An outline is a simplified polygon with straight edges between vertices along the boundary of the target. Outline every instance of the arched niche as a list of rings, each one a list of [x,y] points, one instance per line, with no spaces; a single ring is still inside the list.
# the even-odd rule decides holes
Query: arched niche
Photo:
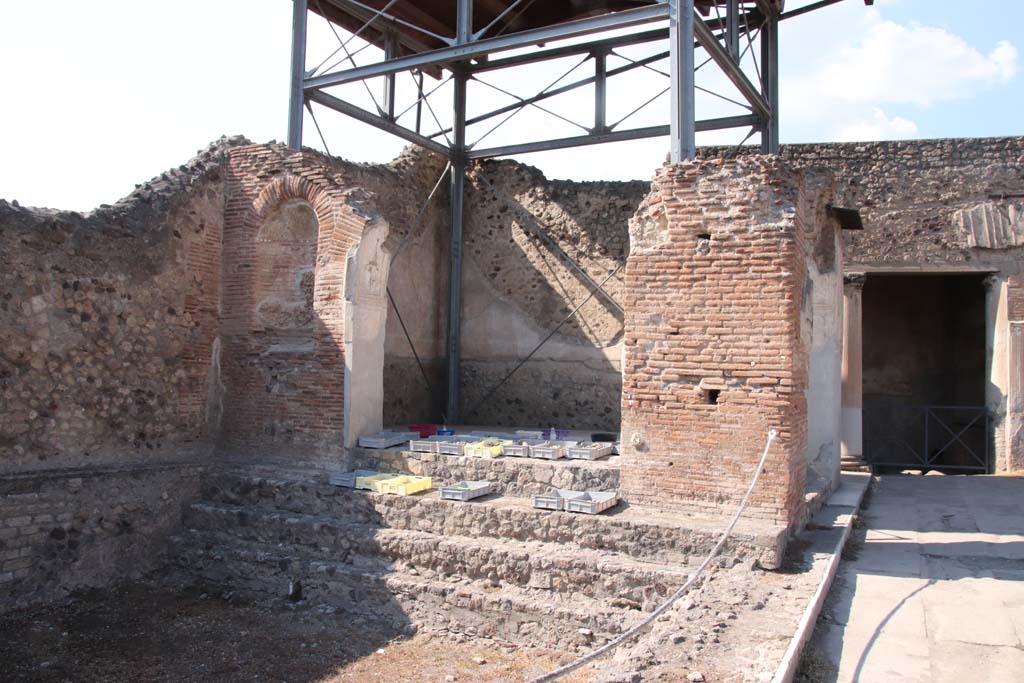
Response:
[[[253,330],[265,336],[270,352],[313,352],[315,266],[319,225],[317,214],[311,203],[304,197],[284,199],[266,213],[260,224],[255,237],[256,263],[253,309]]]
[[[368,220],[359,243],[352,247],[347,256],[345,277],[344,326],[345,365],[344,376],[344,444],[347,449],[355,446],[359,436],[383,429],[383,381],[387,308],[386,292],[391,256],[383,247],[389,231],[389,223],[378,217]]]

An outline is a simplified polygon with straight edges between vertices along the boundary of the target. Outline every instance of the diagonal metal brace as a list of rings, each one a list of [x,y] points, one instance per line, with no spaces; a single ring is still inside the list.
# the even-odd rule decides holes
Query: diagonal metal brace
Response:
[[[694,34],[700,44],[723,72],[750,103],[757,114],[765,120],[772,119],[772,109],[759,90],[748,78],[725,49],[705,22],[695,14],[694,19]]]

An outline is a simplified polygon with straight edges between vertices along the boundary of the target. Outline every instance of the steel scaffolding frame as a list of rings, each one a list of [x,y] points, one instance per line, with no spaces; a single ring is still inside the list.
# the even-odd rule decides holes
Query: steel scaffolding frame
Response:
[[[535,0],[513,0],[487,25],[473,32],[474,4],[496,6],[488,0],[453,0],[457,9],[454,35],[450,35],[424,11],[418,23],[389,12],[399,0],[390,0],[377,9],[359,0],[311,0],[337,36],[340,46],[314,70],[306,69],[306,35],[310,0],[294,0],[288,143],[294,149],[302,148],[303,108],[313,103],[355,119],[447,157],[451,164],[450,197],[448,327],[446,335],[447,375],[446,421],[457,424],[461,416],[459,391],[463,206],[467,163],[477,159],[669,135],[672,162],[694,158],[696,132],[732,128],[751,128],[746,140],[759,131],[764,153],[778,152],[778,22],[788,16],[782,13],[783,0],[718,0],[700,3],[708,18],[702,17],[693,0],[652,0],[648,5],[507,33],[512,21],[531,6]],[[466,142],[466,127],[506,115],[483,138],[528,106],[537,108],[583,129],[581,135],[485,147]],[[582,61],[552,84],[531,97],[519,97],[479,78],[482,73],[571,56],[582,56]],[[607,80],[636,69],[649,69],[668,76],[668,87],[617,122],[608,122]],[[540,101],[594,84],[593,125],[583,125],[542,107]],[[516,102],[467,119],[467,84],[474,80],[511,96]],[[670,99],[670,119],[667,125],[619,128],[632,115],[667,92]],[[696,120],[696,95],[701,90],[748,109],[748,114]],[[740,102],[696,86],[695,72],[712,61],[746,101]],[[348,44],[370,27],[383,39],[384,60],[358,66]],[[453,83],[452,124],[446,128],[439,123],[428,98],[450,79]],[[330,87],[362,82],[377,111],[367,110],[324,91]],[[413,75],[417,85],[417,101],[400,113],[396,106],[396,78],[404,72]],[[347,41],[340,38],[323,6],[364,23]],[[667,49],[635,61],[616,52],[620,47],[668,41]],[[593,62],[593,75],[562,85],[557,84],[585,62]],[[445,71],[451,74],[429,92],[424,91],[423,73],[438,77]],[[379,103],[365,81],[383,77],[385,86]],[[421,128],[424,104],[439,130],[425,134]],[[792,12],[798,15],[842,0],[823,0]],[[527,47],[537,48],[525,53],[492,60],[492,55]],[[397,122],[415,106],[415,128]],[[582,42],[550,48],[542,47],[548,42],[581,38]],[[607,60],[612,54],[628,63],[609,70]],[[650,66],[668,57],[668,75]],[[698,66],[694,54],[699,47],[708,58]],[[663,26],[643,32],[638,29],[658,22]],[[635,29],[624,35],[602,35],[624,29]],[[325,64],[341,52],[343,56],[324,70]],[[427,40],[443,43],[444,47],[432,49]],[[754,75],[744,65],[744,59],[753,62]]]

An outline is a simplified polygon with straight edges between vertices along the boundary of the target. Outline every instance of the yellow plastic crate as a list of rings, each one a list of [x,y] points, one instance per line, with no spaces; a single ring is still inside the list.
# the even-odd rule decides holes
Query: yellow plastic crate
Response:
[[[432,489],[432,480],[430,477],[412,476],[402,476],[378,482],[379,491],[383,493],[405,496]]]
[[[502,456],[504,445],[511,445],[513,441],[493,438],[489,438],[479,442],[465,445],[465,455],[476,457],[490,457],[492,458]]]
[[[389,477],[377,479],[371,483],[372,490],[378,493],[386,493],[388,485],[397,485],[406,482],[408,479],[408,475],[390,474]]]
[[[355,489],[377,490],[375,487],[376,482],[400,476],[394,473],[376,473],[369,476],[361,476],[356,478]]]

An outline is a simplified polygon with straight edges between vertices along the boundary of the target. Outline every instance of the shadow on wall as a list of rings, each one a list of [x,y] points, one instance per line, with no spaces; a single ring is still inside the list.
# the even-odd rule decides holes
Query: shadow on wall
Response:
[[[360,433],[381,429],[384,319],[386,314],[384,291],[390,259],[383,247],[389,225],[366,206],[360,193],[336,184],[324,187],[299,176],[286,175],[264,184],[249,210],[239,215],[228,214],[225,229],[223,348],[221,362],[225,395],[221,446],[229,456],[257,457],[263,462],[338,463]],[[235,178],[235,182],[252,184],[253,173]]]
[[[464,422],[506,426],[555,424],[570,428],[619,431],[621,388],[620,346],[623,330],[622,300],[624,271],[615,272],[628,256],[628,221],[650,187],[648,183],[582,183],[546,180],[536,169],[513,162],[490,162],[478,166],[472,176],[473,190],[466,198],[462,390]],[[558,331],[495,392],[495,388],[557,327]],[[558,328],[559,324],[580,304],[578,313]],[[600,291],[595,286],[610,275]]]

